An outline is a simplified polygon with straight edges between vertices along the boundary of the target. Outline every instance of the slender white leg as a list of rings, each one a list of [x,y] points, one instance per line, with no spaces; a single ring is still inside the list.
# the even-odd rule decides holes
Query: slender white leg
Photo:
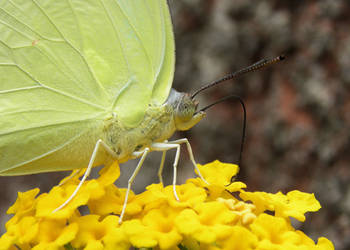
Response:
[[[89,175],[91,171],[94,161],[95,160],[99,149],[101,145],[109,152],[112,153],[113,156],[116,157],[116,155],[113,151],[113,150],[109,148],[107,144],[105,144],[100,138],[95,145],[95,147],[92,154],[87,168],[81,180],[76,188],[69,198],[61,205],[52,212],[53,213],[58,211],[68,204],[76,195],[79,190],[86,179]]]
[[[160,183],[164,184],[163,183],[162,172],[163,172],[164,164],[166,155],[166,151],[163,151],[162,154],[162,156],[159,170],[158,171],[158,175]]]
[[[145,148],[143,152],[141,152],[142,154],[142,156],[132,175],[128,181],[128,185],[125,197],[123,206],[119,219],[119,224],[121,224],[123,219],[123,218],[126,208],[128,200],[129,193],[131,188],[131,186],[143,163],[147,155],[150,150],[149,148]],[[140,156],[140,152],[135,152],[132,154],[136,157],[138,157]]]
[[[160,183],[164,184],[163,183],[163,181],[162,174],[164,166],[166,154],[166,151],[163,151],[162,154],[162,156],[159,170],[158,171],[158,175]],[[167,143],[168,141],[169,140],[165,140],[164,143]]]
[[[183,138],[178,140],[168,142],[174,144],[181,144],[185,143],[186,144],[190,159],[194,167],[197,171],[199,177],[207,184],[209,184],[204,178],[200,172],[194,159],[194,158],[191,146],[190,145],[187,138]]]
[[[175,160],[173,166],[173,189],[174,195],[177,201],[181,201],[180,200],[177,194],[176,189],[177,170],[177,167],[180,154],[180,146],[178,143],[175,157]]]
[[[72,179],[77,175],[80,174],[83,169],[77,169],[72,171],[74,172],[67,178],[63,181],[58,184],[58,186],[62,186],[63,185]]]
[[[176,191],[176,185],[177,171],[177,167],[180,154],[180,145],[178,144],[173,144],[166,142],[168,143],[152,143],[151,146],[151,150],[154,151],[162,151],[164,152],[168,150],[176,148],[177,151],[176,152],[175,159],[173,165],[173,190],[175,198],[179,201],[179,198]]]

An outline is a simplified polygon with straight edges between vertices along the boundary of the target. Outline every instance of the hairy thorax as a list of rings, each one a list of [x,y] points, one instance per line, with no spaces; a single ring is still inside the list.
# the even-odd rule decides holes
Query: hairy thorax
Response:
[[[132,153],[138,151],[142,151],[145,147],[149,147],[154,142],[162,142],[172,136],[176,129],[175,127],[173,115],[173,109],[171,105],[165,104],[161,106],[149,106],[146,111],[144,118],[138,126],[133,128],[127,128],[119,121],[117,115],[112,115],[105,120],[104,130],[105,134],[105,143],[117,154],[117,160],[121,163],[126,161],[132,158]]]

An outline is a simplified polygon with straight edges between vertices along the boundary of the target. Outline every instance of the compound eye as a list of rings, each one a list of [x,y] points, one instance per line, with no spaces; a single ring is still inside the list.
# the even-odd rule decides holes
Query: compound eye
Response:
[[[177,115],[180,120],[185,122],[186,121],[190,121],[188,120],[192,119],[193,115],[195,111],[195,107],[192,105],[187,104],[189,103],[183,103],[181,104],[180,104],[178,109],[177,111]]]

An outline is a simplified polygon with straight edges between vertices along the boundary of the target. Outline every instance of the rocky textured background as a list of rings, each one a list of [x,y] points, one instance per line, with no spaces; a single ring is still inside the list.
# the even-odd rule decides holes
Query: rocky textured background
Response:
[[[306,223],[295,225],[315,239],[320,236],[325,236],[334,242],[337,250],[350,249],[350,90],[350,2],[345,0],[300,1],[234,0],[170,0],[170,4],[175,30],[177,58],[174,86],[177,90],[192,92],[202,85],[264,58],[269,58],[282,54],[287,55],[287,60],[261,71],[250,74],[216,88],[209,90],[198,96],[202,106],[233,93],[242,97],[247,107],[247,136],[239,180],[246,182],[250,191],[285,192],[295,189],[315,194],[323,207],[319,212],[307,216]],[[220,104],[208,111],[208,117],[191,130],[174,136],[189,138],[198,163],[205,163],[217,159],[226,162],[238,162],[242,122],[241,106],[234,101]],[[15,199],[17,191],[22,191],[39,186],[45,192],[67,173],[55,173],[20,177],[0,178],[2,225],[8,217],[4,216],[6,209]],[[158,180],[156,174],[161,156],[153,153],[136,180],[135,191],[140,192],[147,185]],[[183,149],[179,169],[179,183],[194,174],[188,159],[185,147]],[[122,166],[122,176],[118,184],[124,186],[137,162],[133,161]],[[171,182],[171,168],[173,153],[168,153],[165,177],[167,184]]]

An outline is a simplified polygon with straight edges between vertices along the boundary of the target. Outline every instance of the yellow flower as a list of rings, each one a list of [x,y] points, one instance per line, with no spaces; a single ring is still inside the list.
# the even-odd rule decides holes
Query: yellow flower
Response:
[[[127,221],[122,224],[122,229],[124,229],[126,233],[129,237],[134,246],[139,247],[154,247],[158,245],[160,249],[169,249],[172,247],[176,246],[181,242],[182,238],[181,234],[177,230],[174,224],[174,221],[176,217],[181,210],[177,208],[173,208],[165,204],[157,209],[152,209],[139,220],[135,219],[136,220]]]
[[[173,207],[192,207],[197,204],[201,203],[206,200],[207,195],[204,189],[197,187],[192,183],[187,183],[185,184],[176,186],[176,190],[179,198],[179,202],[175,199],[172,185],[165,187],[162,186],[162,184],[154,184],[150,185],[147,189],[158,201],[162,200],[166,202]]]
[[[244,200],[251,200],[256,207],[257,215],[263,212],[266,210],[275,211],[275,215],[279,217],[286,217],[290,216],[300,221],[305,221],[305,217],[304,215],[306,212],[319,210],[321,207],[319,203],[313,194],[309,194],[305,193],[296,190],[289,192],[286,196],[280,192],[275,194],[271,194],[263,192],[249,192],[241,191],[240,197]]]
[[[122,209],[125,197],[126,189],[119,189],[113,184],[117,179],[120,175],[120,170],[116,161],[115,163],[111,165],[100,170],[100,177],[96,180],[98,184],[94,190],[98,195],[91,197],[87,203],[91,213],[101,215],[116,214],[120,214]],[[128,204],[126,211],[126,216],[135,214],[139,213],[142,209],[140,205],[136,202],[134,202],[135,196],[132,191],[129,193]]]
[[[212,185],[227,186],[231,183],[231,178],[236,175],[239,171],[239,169],[238,165],[225,163],[222,163],[217,160],[214,161],[205,165],[202,165],[198,164],[198,167],[201,172],[201,173],[205,179],[206,180]]]
[[[186,236],[190,236],[200,242],[207,243],[214,243],[217,239],[221,239],[229,236],[230,232],[231,224],[237,219],[237,215],[228,209],[223,203],[219,202],[208,202],[206,203],[202,203],[197,205],[194,210],[190,209],[186,209],[182,211],[176,219],[175,223],[179,231]]]
[[[76,217],[71,221],[77,223],[79,230],[76,237],[71,243],[72,246],[76,248],[83,248],[87,250],[110,249],[127,249],[129,246],[125,233],[119,228],[118,221],[119,218],[116,216],[108,216],[102,220],[99,215],[85,215],[87,216]]]
[[[15,236],[15,240],[21,247],[28,245],[34,240],[36,235],[37,235],[39,226],[36,219],[33,217],[27,216],[22,218],[15,224],[7,225],[8,234],[10,235]]]
[[[15,214],[15,216],[7,223],[17,223],[19,219],[25,216],[29,216],[33,215],[34,211],[35,203],[36,203],[35,198],[40,191],[37,187],[35,189],[27,191],[28,192],[18,192],[18,196],[16,202],[7,210],[7,214]]]
[[[44,217],[50,219],[67,219],[71,217],[79,206],[85,205],[89,198],[90,194],[87,192],[78,192],[77,196],[68,204],[63,208],[57,212],[53,213],[53,211],[67,200],[74,191],[77,185],[72,185],[68,185],[64,187],[55,186],[49,193],[45,193],[39,196],[37,201],[36,212],[36,217]]]
[[[111,214],[120,214],[122,209],[125,197],[126,189],[120,189],[113,185],[105,187],[105,194],[98,199],[90,199],[87,204],[92,214],[106,215]],[[129,193],[128,205],[125,212],[127,217],[129,215],[134,215],[141,212],[142,208],[135,200],[135,196],[133,192]]]
[[[243,201],[238,201],[235,199],[225,199],[220,197],[216,200],[223,203],[229,208],[229,209],[233,211],[233,213],[239,216],[241,224],[245,225],[249,224],[255,220],[256,216],[254,212],[255,208],[255,205],[247,203],[241,202]]]
[[[77,186],[82,172],[61,182],[61,186],[53,187],[51,191],[37,196],[40,189],[35,189],[19,194],[15,204],[8,209],[8,213],[15,215],[6,223],[7,232],[0,237],[0,249],[53,249],[88,249],[126,250],[131,247],[161,249],[217,250],[222,249],[233,250],[264,249],[333,250],[333,245],[328,239],[321,237],[316,243],[302,232],[294,229],[290,222],[289,216],[304,222],[306,212],[316,211],[321,207],[313,195],[294,190],[285,195],[281,193],[273,194],[262,192],[247,192],[242,190],[247,186],[241,182],[230,183],[231,177],[237,174],[238,166],[215,161],[198,167],[209,183],[208,185],[198,178],[189,180],[184,184],[175,186],[180,201],[175,200],[173,185],[164,187],[160,184],[150,184],[142,194],[130,193],[123,224],[119,225],[118,221],[125,197],[126,190],[117,187],[113,184],[120,174],[118,162],[101,170],[97,179],[85,181],[78,193],[65,207],[55,213],[51,212],[62,204],[72,193]],[[273,216],[265,213],[266,210],[275,211]],[[82,206],[85,210],[84,214],[79,213]]]
[[[207,164],[203,165],[198,164],[198,167],[205,180],[208,180],[209,185],[205,183],[199,178],[195,179],[191,179],[186,182],[193,183],[198,186],[207,189],[211,200],[215,200],[219,197],[223,195],[223,192],[228,192],[226,191],[233,192],[239,191],[247,186],[241,182],[235,182],[231,183],[231,178],[235,176],[238,173],[239,169],[238,165],[233,164],[221,163],[217,160]]]
[[[220,249],[231,250],[245,250],[256,249],[256,247],[258,243],[258,237],[246,228],[245,227],[237,226],[233,226],[231,229],[230,236],[226,239],[218,242],[219,247],[220,245]]]
[[[284,199],[280,200],[279,198],[276,202],[276,206],[275,213],[276,211],[276,216],[280,216],[285,217],[290,216],[295,218],[300,221],[305,222],[305,212],[311,212],[318,211],[321,207],[320,203],[315,198],[314,194],[309,194],[301,192],[297,190],[293,190],[295,191],[288,192]]]
[[[78,225],[75,223],[67,225],[65,220],[43,220],[39,222],[39,229],[35,240],[38,244],[32,249],[34,250],[57,249],[72,241],[76,236],[78,229]]]
[[[179,244],[182,239],[182,237],[175,226],[174,221],[181,210],[164,205],[158,209],[154,209],[148,212],[142,219],[142,223],[154,232],[156,238],[158,242],[159,247],[162,249],[168,249]]]
[[[258,217],[250,226],[252,232],[257,236],[259,240],[258,244],[257,249],[282,249],[280,250],[287,249],[318,249],[319,246],[314,243],[311,239],[307,237],[300,231],[294,230],[288,219],[277,217],[270,215],[262,213]],[[320,240],[320,244],[324,247],[324,250],[329,249],[335,249],[328,241]]]

